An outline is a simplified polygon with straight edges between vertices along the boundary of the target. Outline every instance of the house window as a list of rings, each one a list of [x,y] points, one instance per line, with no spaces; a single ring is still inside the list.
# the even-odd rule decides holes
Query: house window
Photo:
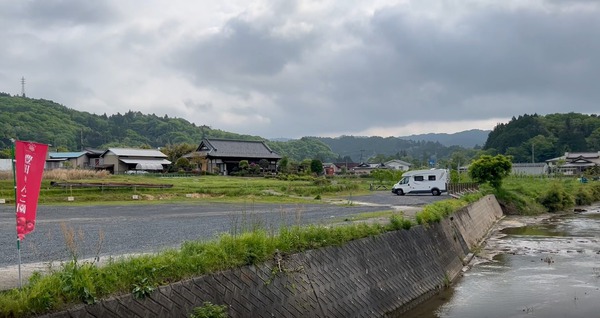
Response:
[[[414,179],[416,181],[424,181],[424,177],[422,176],[415,176]]]
[[[429,175],[428,178],[429,181],[435,181],[436,180],[436,176],[434,175]]]

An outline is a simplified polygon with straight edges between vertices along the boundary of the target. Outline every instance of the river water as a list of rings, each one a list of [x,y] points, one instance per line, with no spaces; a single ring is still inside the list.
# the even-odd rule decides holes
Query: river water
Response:
[[[579,213],[561,214],[537,219],[522,217],[507,217],[498,224],[499,229],[494,233],[472,263],[472,267],[468,270],[448,289],[409,312],[405,313],[402,317],[575,317],[600,317],[600,206],[594,205]]]

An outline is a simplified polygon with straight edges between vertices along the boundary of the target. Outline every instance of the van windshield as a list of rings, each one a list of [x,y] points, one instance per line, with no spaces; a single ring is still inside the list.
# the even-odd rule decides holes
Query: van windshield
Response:
[[[410,177],[403,177],[399,182],[399,184],[407,184],[409,181]]]

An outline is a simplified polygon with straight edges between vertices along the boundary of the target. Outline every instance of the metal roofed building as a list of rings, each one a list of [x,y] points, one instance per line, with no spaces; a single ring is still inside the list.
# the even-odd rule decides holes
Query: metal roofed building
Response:
[[[80,169],[88,168],[89,163],[88,152],[86,151],[81,151],[79,152],[49,152],[46,161],[46,169],[50,170],[54,169],[63,168],[82,168]]]
[[[512,163],[512,170],[511,174],[517,176],[543,175],[547,175],[549,171],[549,167],[548,164],[541,162],[543,163]]]
[[[105,169],[110,171],[115,174],[119,174],[124,173],[129,170],[162,171],[166,169],[166,165],[171,164],[166,155],[158,150],[154,149],[113,148],[109,148],[100,156],[103,160],[103,164],[97,168]]]

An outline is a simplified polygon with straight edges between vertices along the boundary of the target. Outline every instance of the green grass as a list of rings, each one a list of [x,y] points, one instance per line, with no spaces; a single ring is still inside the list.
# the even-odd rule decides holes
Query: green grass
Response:
[[[480,193],[475,193],[466,195],[459,199],[451,199],[440,201],[435,202],[431,204],[426,205],[421,211],[417,212],[416,216],[416,220],[418,224],[426,224],[430,223],[439,222],[443,219],[461,208],[466,206],[480,199],[485,194],[478,192]]]
[[[157,286],[208,273],[246,265],[257,264],[273,258],[274,255],[291,254],[311,249],[344,244],[352,240],[381,234],[387,231],[411,228],[412,223],[398,215],[392,215],[388,224],[367,224],[363,223],[332,227],[317,225],[303,227],[295,226],[284,228],[276,235],[269,235],[265,230],[257,230],[236,236],[223,234],[214,240],[186,242],[178,249],[169,249],[156,254],[114,259],[102,266],[90,262],[70,261],[44,275],[36,273],[22,289],[14,289],[0,293],[0,316],[15,317],[30,316],[63,309],[78,303],[96,303],[99,299],[112,295],[130,293],[137,297],[143,298],[151,293]]]
[[[176,177],[160,177],[156,175],[144,175],[132,176],[119,175],[96,179],[90,179],[68,180],[73,182],[136,183],[165,184],[174,184],[170,189],[130,188],[121,189],[107,188],[63,188],[50,186],[50,182],[55,180],[44,179],[41,186],[39,204],[47,205],[54,204],[80,204],[99,203],[104,204],[134,202],[138,204],[142,203],[177,202],[195,202],[200,201],[213,202],[243,202],[249,199],[259,202],[270,203],[295,203],[310,200],[318,202],[314,197],[319,197],[323,199],[334,196],[363,194],[368,192],[369,179],[359,178],[330,179],[307,177],[281,180],[274,178],[252,177],[204,176]],[[4,198],[14,202],[14,187],[12,179],[0,180],[0,198]],[[66,201],[69,196],[75,197],[73,202]],[[133,200],[132,195],[138,195],[140,200]]]
[[[481,188],[484,193],[491,193],[495,195],[499,202],[505,206],[506,210],[509,214],[534,215],[546,212],[551,212],[564,211],[577,205],[588,205],[596,201],[600,201],[600,182],[596,181],[583,184],[573,177],[553,178],[523,178],[509,177],[504,180],[502,188],[496,192],[487,186]]]

